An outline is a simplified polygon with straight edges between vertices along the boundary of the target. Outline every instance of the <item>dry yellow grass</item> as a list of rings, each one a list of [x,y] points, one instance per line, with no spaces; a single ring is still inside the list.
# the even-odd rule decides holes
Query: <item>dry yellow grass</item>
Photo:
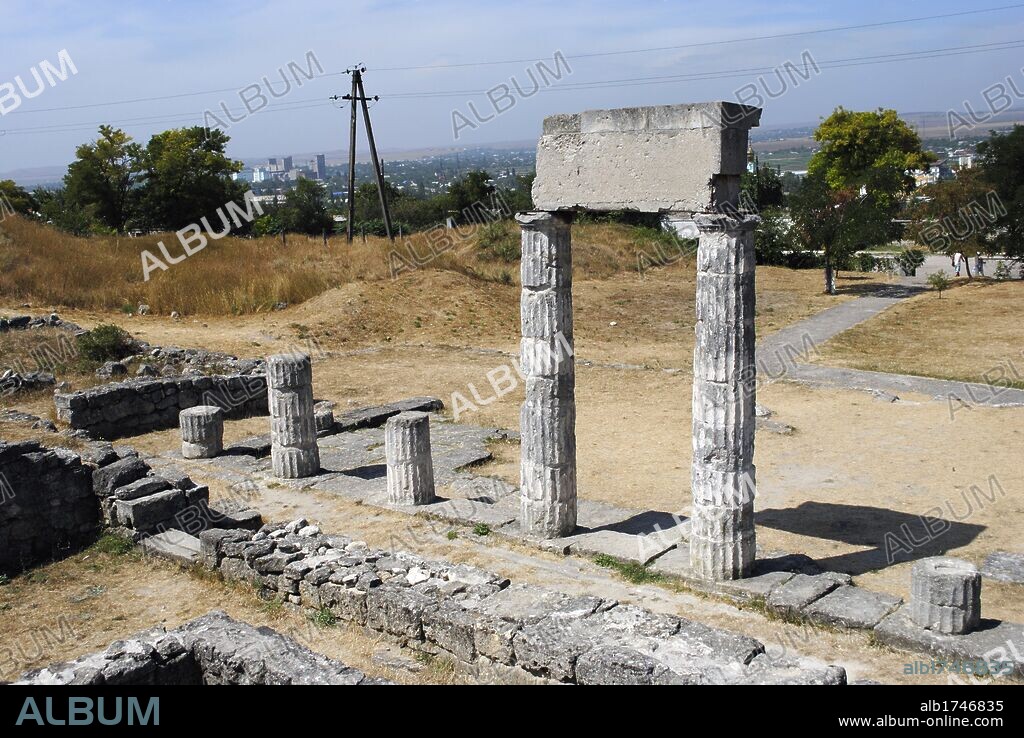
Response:
[[[1020,307],[1024,298],[1024,281],[998,282],[979,280],[968,283],[962,282],[939,297],[933,292],[922,294],[895,306],[877,317],[841,334],[827,343],[816,360],[824,364],[874,371],[891,372],[948,379],[1024,387],[1024,353],[1020,340]]]
[[[231,315],[270,312],[277,303],[299,304],[334,287],[356,282],[372,283],[390,279],[392,272],[389,255],[394,247],[407,264],[418,263],[422,269],[456,272],[484,282],[514,283],[518,278],[518,265],[479,258],[475,227],[448,232],[444,241],[435,233],[416,233],[393,247],[386,239],[372,237],[349,244],[336,237],[326,249],[321,239],[290,235],[285,245],[277,238],[211,240],[203,250],[165,270],[154,270],[145,282],[141,254],[147,250],[163,262],[158,243],[163,242],[172,258],[184,253],[174,234],[158,234],[138,238],[106,237],[77,238],[36,222],[16,217],[6,220],[0,230],[0,296],[7,301],[40,303],[62,308],[114,311],[144,303],[157,313],[168,314],[174,310],[184,315]],[[635,270],[639,253],[656,254],[654,244],[645,242],[643,231],[612,224],[580,224],[574,231],[575,271],[580,278],[605,277],[624,270]]]

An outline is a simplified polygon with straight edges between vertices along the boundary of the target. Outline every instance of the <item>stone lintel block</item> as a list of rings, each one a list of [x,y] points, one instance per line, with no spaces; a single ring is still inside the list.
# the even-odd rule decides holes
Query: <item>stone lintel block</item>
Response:
[[[278,389],[294,389],[312,384],[312,369],[310,356],[297,352],[269,356],[266,361],[268,387]]]
[[[746,167],[749,128],[759,125],[760,109],[728,102],[702,103],[586,111],[572,115],[559,115],[546,118],[537,153],[537,175],[533,190],[533,199],[539,210],[632,210],[644,212],[710,212],[727,203],[738,204],[739,180]]]

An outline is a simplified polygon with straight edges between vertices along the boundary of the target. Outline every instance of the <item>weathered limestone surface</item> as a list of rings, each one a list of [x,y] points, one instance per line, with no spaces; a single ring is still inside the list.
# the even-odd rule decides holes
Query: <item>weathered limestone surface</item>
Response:
[[[320,467],[312,385],[312,368],[309,356],[295,353],[270,356],[267,360],[268,397],[271,419],[271,433],[272,443],[271,456],[274,475],[287,479],[308,477],[316,473]]]
[[[911,574],[911,590],[910,613],[914,623],[921,627],[950,635],[969,633],[977,627],[981,616],[981,575],[973,564],[959,559],[948,557],[931,557],[914,563]]]
[[[522,228],[521,369],[526,379],[526,398],[521,410],[521,523],[525,532],[543,538],[557,538],[575,530],[577,517],[576,490],[575,389],[573,342],[571,235],[571,217],[563,214],[532,212],[516,216]]]
[[[761,109],[727,102],[700,103],[590,111],[546,117],[537,152],[537,176],[532,190],[535,207],[541,211],[626,209],[654,213],[711,212],[728,203],[738,203],[740,178],[747,166],[748,131],[759,124]]]
[[[403,412],[387,420],[385,428],[385,450],[387,465],[387,486],[389,503],[401,505],[424,505],[434,501],[435,491],[430,435],[429,414],[422,412]]]
[[[187,459],[213,458],[223,451],[224,414],[222,409],[216,406],[201,405],[181,411],[179,418],[182,441],[182,455]]]
[[[696,306],[697,314],[692,403],[693,443],[692,482],[693,506],[690,549],[692,570],[696,576],[711,580],[740,579],[749,573],[755,557],[754,509],[755,469],[753,464],[755,420],[755,360],[754,229],[758,221],[755,216],[741,219],[720,215],[703,215],[695,219],[701,234],[698,249]]]
[[[233,619],[219,611],[214,611],[172,630],[158,627],[113,644],[105,651],[89,654],[71,662],[49,666],[23,675],[17,684],[32,685],[101,685],[298,684],[362,685],[385,683],[306,648],[295,641],[267,627],[257,627]]]

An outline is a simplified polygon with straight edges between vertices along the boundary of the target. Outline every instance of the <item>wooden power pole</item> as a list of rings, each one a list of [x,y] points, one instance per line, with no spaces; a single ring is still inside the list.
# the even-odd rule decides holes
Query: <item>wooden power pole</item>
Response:
[[[345,71],[352,76],[351,94],[340,96],[334,95],[331,100],[350,100],[349,168],[348,175],[348,208],[347,241],[352,242],[354,235],[355,196],[355,154],[357,123],[357,106],[361,105],[372,161],[374,168],[383,218],[387,237],[394,241],[391,218],[385,190],[385,183],[374,139],[367,100],[379,101],[379,96],[367,97],[362,82],[362,73],[366,71],[365,67],[358,65]]]

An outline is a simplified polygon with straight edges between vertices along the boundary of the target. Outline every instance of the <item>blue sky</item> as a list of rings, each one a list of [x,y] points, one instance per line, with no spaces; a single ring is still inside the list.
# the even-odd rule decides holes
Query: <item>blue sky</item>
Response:
[[[68,163],[77,144],[92,139],[97,122],[119,124],[143,143],[154,132],[178,125],[201,124],[204,110],[243,108],[237,90],[277,76],[293,60],[304,67],[311,51],[327,73],[338,73],[357,61],[367,65],[366,92],[384,97],[372,110],[379,146],[383,151],[534,139],[546,114],[596,108],[735,98],[744,85],[757,84],[757,72],[732,72],[719,78],[587,89],[561,88],[565,84],[778,67],[807,53],[818,62],[1024,39],[1024,7],[962,17],[806,36],[577,59],[572,55],[697,44],[1012,5],[1008,0],[982,0],[972,3],[937,0],[830,2],[750,2],[589,1],[465,2],[453,0],[303,0],[281,1],[119,0],[4,0],[0,15],[0,86],[19,75],[33,88],[31,69],[66,48],[79,72],[0,117],[0,172]],[[814,121],[840,104],[852,108],[893,107],[906,112],[961,107],[965,99],[982,106],[981,90],[1010,75],[1024,91],[1021,49],[876,65],[827,69],[765,102],[764,125]],[[328,74],[293,89],[269,108],[232,125],[230,153],[237,157],[344,149],[347,144],[347,112],[333,108],[326,97],[348,91],[345,75]],[[486,66],[482,61],[543,60],[551,67],[557,50],[567,57],[573,72],[483,125],[461,126],[457,142],[453,136],[453,110],[472,118],[469,101],[484,115],[493,111],[486,97],[457,92],[487,90],[515,79],[529,92],[528,61]],[[76,106],[224,88],[225,92],[163,100],[71,109]],[[457,91],[445,97],[387,99],[388,93]],[[462,67],[385,71],[384,67],[469,64]],[[770,87],[778,89],[777,77],[768,76]]]

